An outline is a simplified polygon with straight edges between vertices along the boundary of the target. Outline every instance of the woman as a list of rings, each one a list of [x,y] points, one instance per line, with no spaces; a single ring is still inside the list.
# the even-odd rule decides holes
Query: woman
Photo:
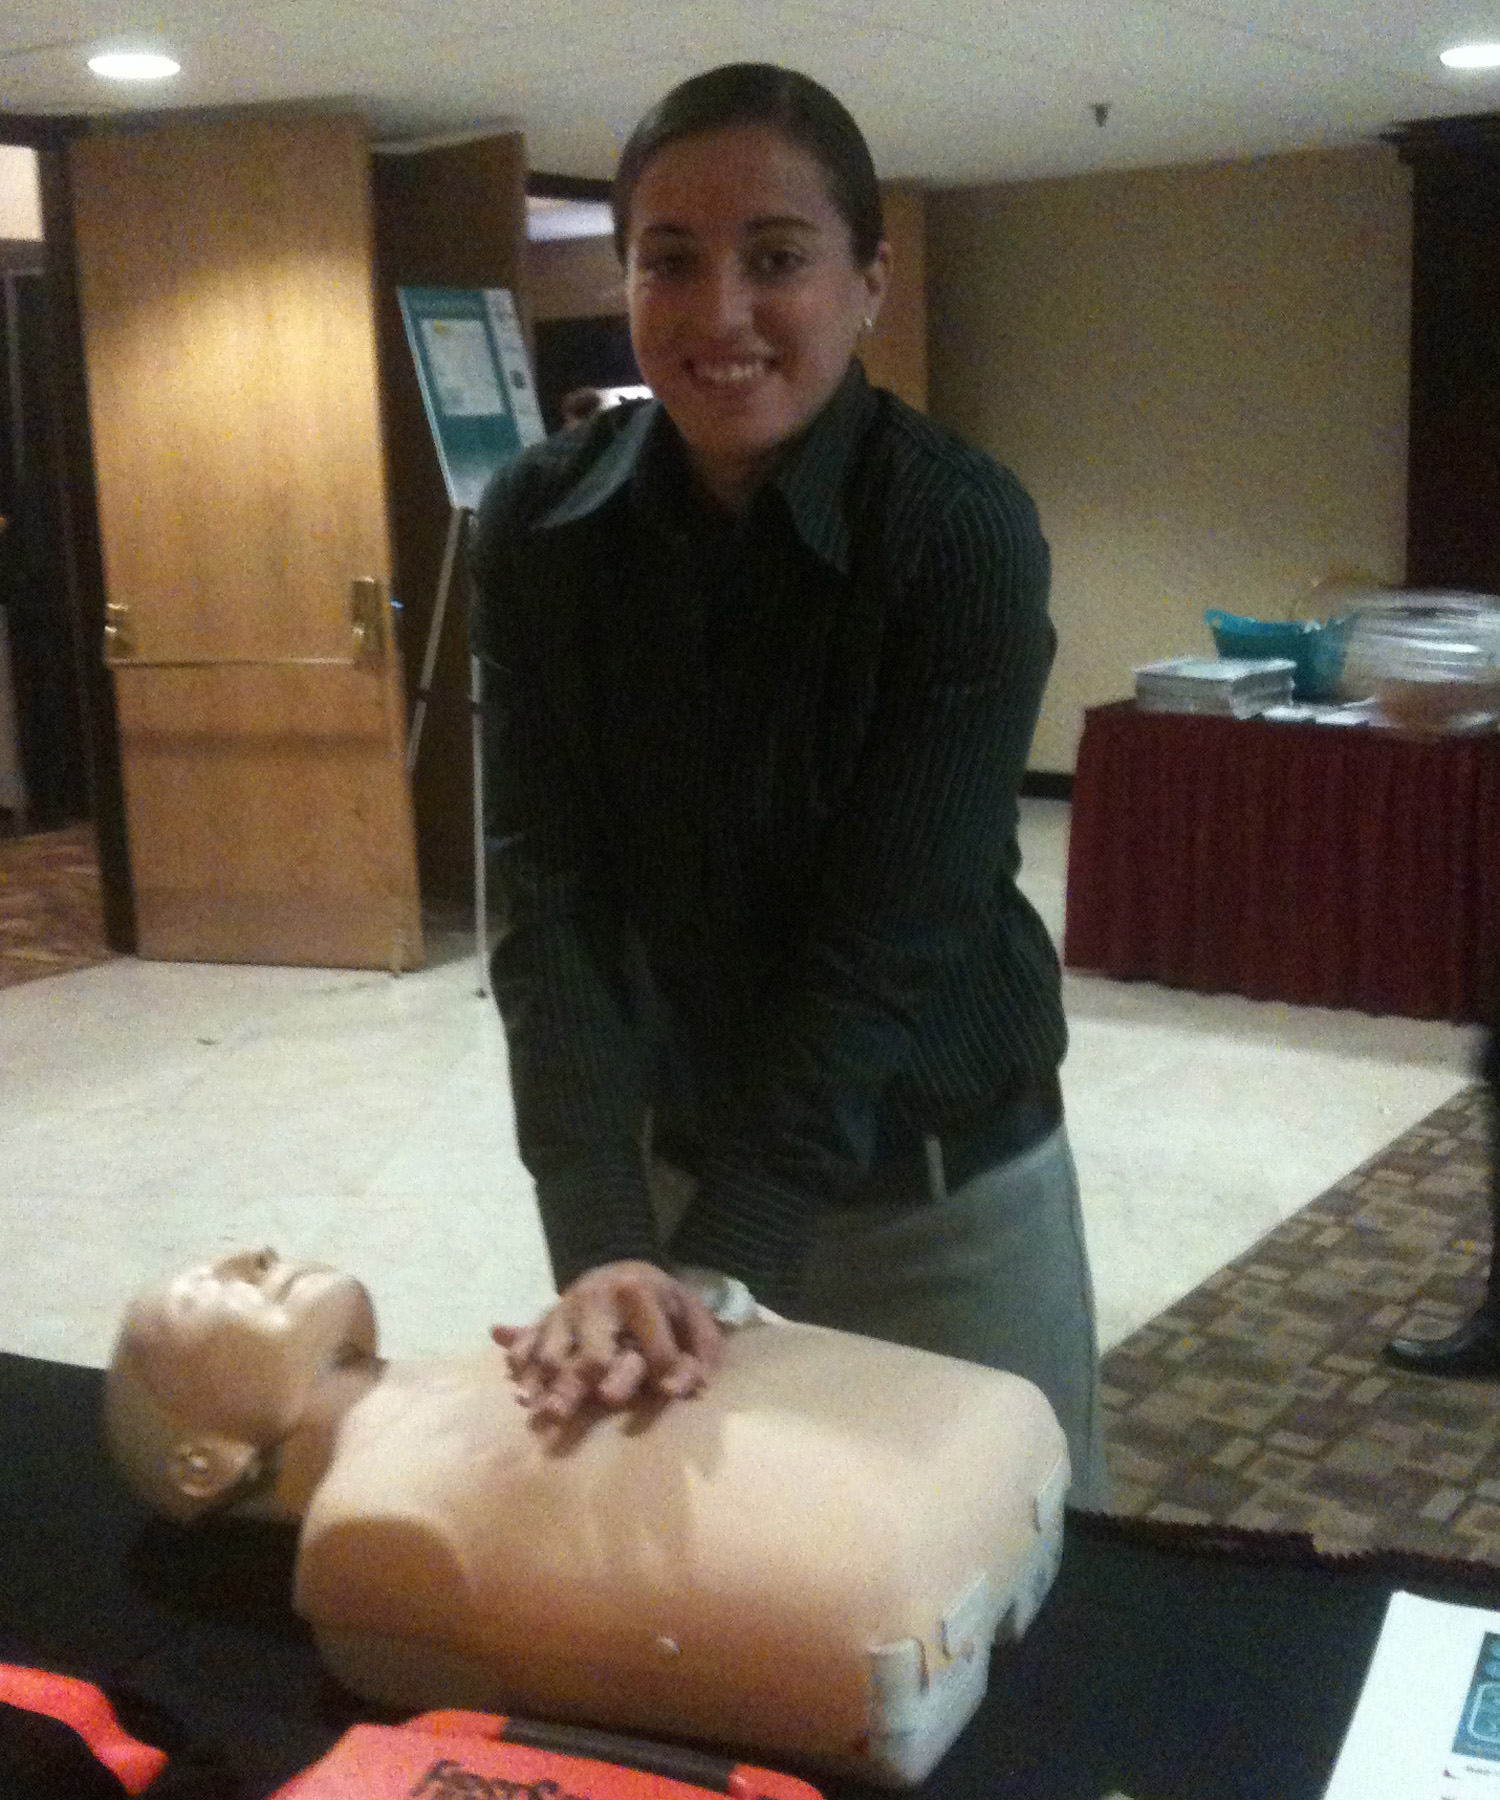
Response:
[[[497,1332],[538,1417],[567,1419],[587,1395],[610,1405],[693,1392],[717,1367],[718,1330],[681,1267],[731,1275],[777,1311],[1025,1373],[1046,1391],[1068,1432],[1078,1500],[1102,1496],[1090,1286],[1056,1072],[1065,1046],[1057,961],[1043,926],[1017,890],[1016,797],[1055,641],[1045,608],[1050,564],[1032,504],[1010,474],[865,381],[854,351],[880,310],[891,268],[870,153],[843,106],[808,78],[766,65],[731,65],[684,82],[640,123],[623,151],[613,194],[632,338],[653,401],[613,410],[501,470],[482,506],[475,537],[476,648],[488,667],[490,787],[508,920],[492,969],[508,1037],[520,1149],[535,1181],[560,1301],[535,1327]]]

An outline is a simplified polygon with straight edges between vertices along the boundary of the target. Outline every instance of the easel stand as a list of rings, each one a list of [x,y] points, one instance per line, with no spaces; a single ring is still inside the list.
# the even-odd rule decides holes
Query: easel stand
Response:
[[[483,791],[483,680],[480,659],[469,654],[471,731],[475,949],[479,997],[488,997],[491,991],[489,977]],[[428,632],[407,747],[406,768],[409,778],[415,771],[427,706],[455,568],[472,516],[469,508],[452,508],[433,610]]]

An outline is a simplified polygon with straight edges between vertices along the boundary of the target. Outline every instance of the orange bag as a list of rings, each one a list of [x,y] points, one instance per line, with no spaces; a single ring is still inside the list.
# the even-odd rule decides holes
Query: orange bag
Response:
[[[0,1664],[0,1701],[24,1710],[50,1717],[74,1730],[131,1796],[142,1794],[168,1763],[166,1752],[137,1741],[122,1727],[106,1695],[97,1686],[82,1679],[19,1665]]]
[[[327,1755],[278,1791],[272,1800],[707,1800],[722,1794],[734,1800],[823,1800],[817,1789],[797,1778],[706,1754],[573,1726],[546,1724],[469,1711],[433,1711],[396,1726],[362,1724],[350,1728]]]

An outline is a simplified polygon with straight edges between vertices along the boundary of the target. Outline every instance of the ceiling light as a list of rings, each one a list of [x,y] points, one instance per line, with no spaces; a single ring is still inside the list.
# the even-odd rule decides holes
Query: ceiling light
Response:
[[[1500,68],[1500,42],[1474,43],[1456,46],[1441,53],[1440,59],[1447,68],[1458,70],[1486,70]]]
[[[180,65],[168,56],[150,52],[112,52],[89,58],[88,66],[95,74],[108,79],[144,81],[163,79],[180,73]]]

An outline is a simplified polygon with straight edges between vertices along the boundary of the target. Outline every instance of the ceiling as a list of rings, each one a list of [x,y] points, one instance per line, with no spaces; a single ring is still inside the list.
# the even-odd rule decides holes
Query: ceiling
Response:
[[[655,98],[682,76],[727,60],[773,60],[806,70],[839,93],[866,129],[882,177],[954,185],[1239,157],[1366,141],[1397,122],[1500,109],[1500,72],[1452,74],[1437,60],[1456,41],[1500,40],[1500,0],[984,0],[764,0],[741,6],[694,0],[260,0],[7,0],[0,18],[0,113],[110,113],[303,101],[350,103],[366,115],[377,141],[425,140],[521,126],[533,169],[578,175],[607,176],[625,132]],[[87,55],[117,47],[169,49],[183,69],[170,83],[128,87],[101,81],[86,70]]]

